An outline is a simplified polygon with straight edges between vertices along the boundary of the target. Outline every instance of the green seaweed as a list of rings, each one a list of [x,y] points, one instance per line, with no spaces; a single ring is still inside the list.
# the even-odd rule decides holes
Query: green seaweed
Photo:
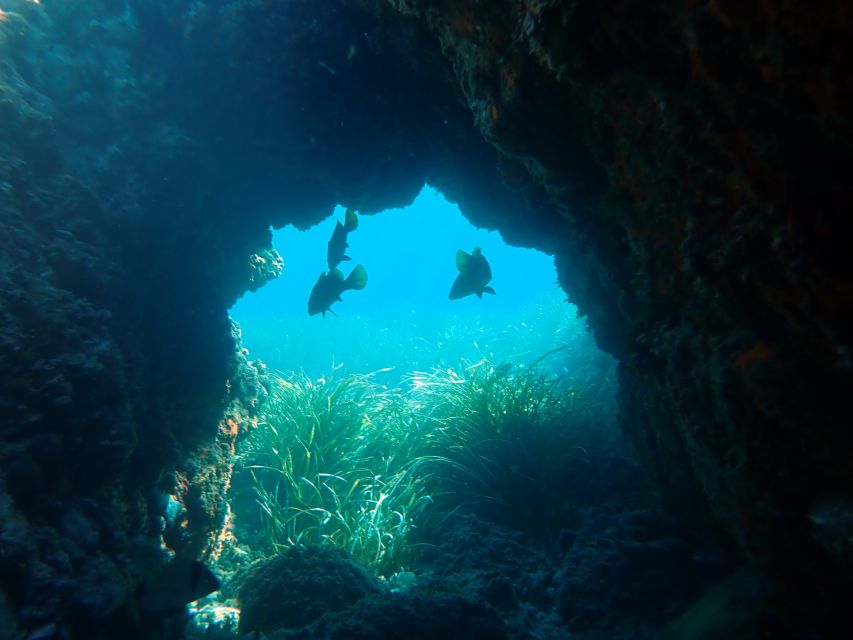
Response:
[[[547,534],[556,525],[565,489],[565,473],[575,461],[584,457],[591,437],[600,425],[582,418],[589,409],[583,399],[585,390],[566,387],[558,376],[545,374],[536,369],[502,364],[497,366],[484,360],[459,371],[448,369],[412,373],[407,381],[411,387],[409,400],[419,407],[419,420],[433,425],[432,429],[423,427],[445,462],[435,472],[443,489],[444,504],[457,510],[463,508],[530,534]]]
[[[332,544],[348,551],[380,576],[411,569],[419,548],[447,517],[463,510],[529,533],[545,533],[557,526],[567,470],[586,455],[585,446],[599,425],[585,399],[585,389],[568,387],[557,376],[505,363],[497,366],[484,359],[474,365],[410,373],[400,388],[390,388],[377,382],[377,373],[334,375],[314,380],[303,374],[271,375],[263,422],[244,445],[241,457],[252,478],[271,553],[296,544]]]
[[[254,477],[257,501],[263,513],[267,537],[274,550],[297,544],[331,544],[345,549],[361,562],[381,574],[394,572],[409,565],[412,548],[407,539],[418,517],[430,502],[428,461],[415,453],[413,436],[403,429],[401,394],[373,381],[373,374],[350,374],[337,379],[331,377],[314,381],[303,375],[273,378],[264,424],[250,437],[243,456]]]

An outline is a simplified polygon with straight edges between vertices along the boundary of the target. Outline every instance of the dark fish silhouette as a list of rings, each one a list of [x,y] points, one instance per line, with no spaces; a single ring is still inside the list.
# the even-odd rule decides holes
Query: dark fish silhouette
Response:
[[[475,294],[481,299],[483,293],[495,294],[493,287],[487,286],[492,277],[491,269],[486,259],[482,254],[480,247],[475,247],[470,255],[461,249],[456,252],[456,264],[459,274],[453,284],[448,297],[452,300]]]
[[[335,269],[327,273],[321,273],[309,296],[308,305],[308,314],[312,316],[322,312],[324,318],[327,311],[335,315],[331,308],[332,304],[342,300],[340,296],[346,290],[362,290],[366,285],[368,278],[365,268],[359,263],[345,280],[340,269]]]
[[[347,239],[347,235],[358,228],[359,221],[357,215],[350,207],[346,209],[344,224],[339,221],[337,221],[332,235],[328,243],[327,256],[327,263],[330,271],[334,269],[340,262],[352,260],[344,254],[348,246]]]
[[[176,559],[155,570],[143,581],[138,594],[138,604],[142,611],[168,614],[180,612],[184,606],[219,589],[220,581],[205,564],[196,560]]]

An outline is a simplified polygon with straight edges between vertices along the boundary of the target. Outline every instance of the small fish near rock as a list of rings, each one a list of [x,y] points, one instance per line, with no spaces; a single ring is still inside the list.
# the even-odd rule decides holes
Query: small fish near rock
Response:
[[[205,564],[197,560],[176,559],[153,571],[143,582],[138,592],[138,605],[142,611],[150,613],[172,614],[180,612],[188,604],[218,590],[221,582]]]
[[[335,315],[331,309],[331,305],[342,300],[340,296],[346,290],[361,290],[366,286],[368,278],[366,270],[360,263],[353,270],[348,277],[344,278],[343,273],[338,269],[334,269],[327,273],[321,273],[309,296],[308,305],[308,313],[310,317],[322,312],[324,318],[327,311]]]
[[[348,247],[347,238],[348,234],[358,228],[359,222],[358,217],[353,209],[347,207],[343,224],[338,220],[328,243],[327,252],[327,263],[330,271],[334,269],[343,261],[348,261],[352,259],[344,253]]]
[[[492,272],[489,264],[482,252],[480,247],[475,247],[471,254],[459,249],[456,254],[456,264],[459,274],[453,284],[449,294],[449,299],[454,300],[475,294],[481,299],[483,293],[496,294],[495,290],[487,284],[492,280]]]

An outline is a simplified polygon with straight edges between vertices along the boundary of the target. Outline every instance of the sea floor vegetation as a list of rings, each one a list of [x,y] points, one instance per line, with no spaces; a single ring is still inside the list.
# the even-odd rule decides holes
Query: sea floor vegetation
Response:
[[[376,380],[377,373],[334,375],[314,380],[301,373],[285,376],[270,374],[265,417],[243,445],[241,461],[264,532],[257,547],[271,554],[299,543],[339,546],[377,574],[387,576],[413,568],[418,549],[444,520],[457,511],[476,514],[533,535],[557,534],[563,485],[571,467],[586,457],[591,446],[602,446],[609,426],[598,423],[582,396],[583,389],[564,387],[557,376],[528,368],[482,361],[465,366],[410,373],[399,387],[390,388]]]
[[[651,638],[704,583],[702,575],[719,575],[718,562],[697,559],[695,544],[663,511],[615,426],[612,369],[591,366],[585,376],[554,373],[560,368],[540,364],[556,355],[549,351],[524,365],[478,360],[390,377],[385,369],[366,374],[346,373],[341,366],[318,378],[299,372],[265,374],[266,397],[258,425],[241,443],[231,489],[232,539],[217,561],[224,583],[217,602],[202,603],[190,637],[236,637],[238,608],[252,615],[239,621],[239,633],[258,632],[269,638],[418,637],[422,630],[449,638],[476,637],[435,625],[439,618],[480,620],[488,638],[559,638],[570,632],[582,638]],[[318,611],[297,625],[263,612],[282,611],[280,577],[287,575],[307,601],[294,612]],[[373,582],[368,590],[334,582],[352,574]],[[678,594],[664,587],[649,592],[640,582],[678,584]]]
[[[260,548],[274,553],[297,544],[331,545],[345,549],[366,566],[383,575],[411,563],[410,530],[432,501],[430,458],[422,454],[423,444],[417,431],[411,430],[407,404],[400,392],[373,381],[374,374],[350,374],[313,380],[301,373],[288,378],[271,375],[265,419],[246,442],[241,455],[243,469],[248,472],[264,530]]]

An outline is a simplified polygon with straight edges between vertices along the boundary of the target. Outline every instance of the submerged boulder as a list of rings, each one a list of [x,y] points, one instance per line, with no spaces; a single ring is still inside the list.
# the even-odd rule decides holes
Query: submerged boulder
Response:
[[[266,633],[280,629],[299,629],[315,621],[325,614],[344,610],[371,594],[377,594],[381,591],[379,582],[364,569],[347,553],[339,548],[323,546],[296,546],[286,550],[279,556],[259,562],[250,572],[239,593],[241,616],[239,627],[240,634],[255,631]]]
[[[497,612],[483,602],[461,595],[414,590],[409,592],[377,595],[366,598],[350,609],[324,617],[295,635],[286,636],[292,640],[396,640],[402,638],[413,640],[508,640],[509,636]]]

